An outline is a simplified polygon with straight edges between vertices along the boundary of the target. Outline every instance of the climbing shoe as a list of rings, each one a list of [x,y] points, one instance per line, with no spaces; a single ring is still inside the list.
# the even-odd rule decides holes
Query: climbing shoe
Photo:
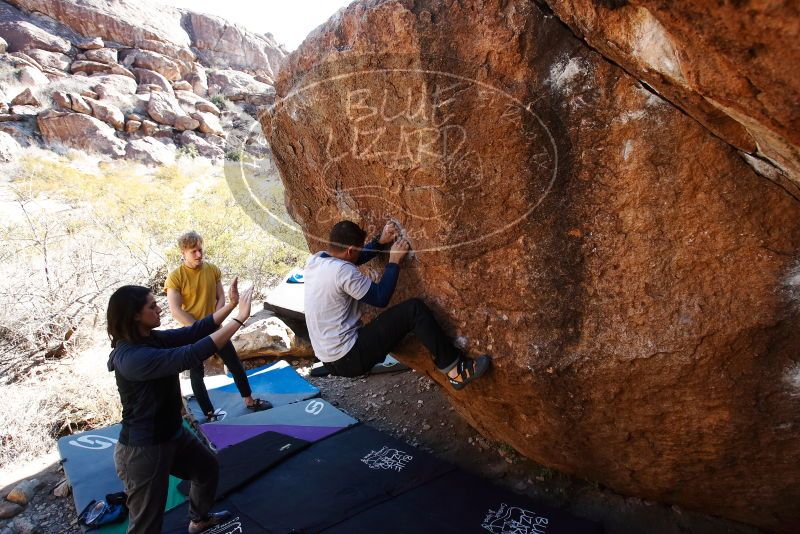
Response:
[[[274,406],[270,402],[263,399],[254,399],[254,402],[251,404],[246,404],[247,409],[255,412],[270,409]]]
[[[327,376],[331,374],[331,370],[322,362],[317,362],[312,365],[310,370],[309,375],[313,377],[323,377]]]
[[[188,534],[199,534],[228,521],[232,518],[232,514],[227,511],[219,511],[221,512],[209,513],[204,520],[196,521],[192,521],[189,523]]]
[[[222,409],[218,409],[211,412],[205,413],[206,421],[204,422],[208,423],[220,421],[225,418],[226,413],[221,410]]]
[[[473,380],[483,375],[489,368],[491,364],[491,358],[487,355],[482,355],[473,360],[468,358],[461,358],[457,364],[458,375],[454,378],[448,376],[449,381],[453,388],[457,390],[463,389],[467,385]]]

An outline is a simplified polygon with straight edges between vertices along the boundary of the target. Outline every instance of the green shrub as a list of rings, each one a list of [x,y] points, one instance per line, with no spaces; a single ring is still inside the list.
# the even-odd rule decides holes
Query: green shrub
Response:
[[[199,156],[199,153],[196,145],[184,145],[176,150],[176,158],[189,158],[193,159]]]
[[[238,162],[242,161],[243,157],[243,150],[231,150],[225,153],[225,159],[231,161]]]
[[[221,111],[225,111],[227,108],[227,104],[228,100],[224,96],[220,95],[216,95],[212,97],[211,96],[210,100],[213,104],[217,106]]]

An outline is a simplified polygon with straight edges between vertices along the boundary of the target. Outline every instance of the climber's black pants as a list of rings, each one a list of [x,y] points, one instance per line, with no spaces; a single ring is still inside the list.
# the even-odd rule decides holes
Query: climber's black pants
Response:
[[[410,299],[392,307],[381,313],[372,321],[359,329],[356,343],[345,356],[333,362],[326,362],[325,366],[335,375],[350,377],[366,374],[376,364],[384,361],[387,354],[409,333],[414,333],[433,356],[435,366],[441,371],[446,373],[455,366],[461,356],[461,352],[457,349],[443,331],[426,304],[419,299]]]
[[[243,398],[251,396],[251,390],[245,370],[232,343],[229,341],[217,352],[230,372],[240,393]],[[206,414],[214,410],[204,383],[204,363],[198,365],[190,369],[190,379],[193,393],[203,413]]]

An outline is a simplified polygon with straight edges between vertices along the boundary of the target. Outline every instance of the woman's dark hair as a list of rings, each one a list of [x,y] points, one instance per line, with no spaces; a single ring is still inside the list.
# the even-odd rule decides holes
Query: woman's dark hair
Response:
[[[366,232],[359,227],[356,223],[348,220],[344,220],[335,224],[332,228],[329,235],[329,246],[334,249],[343,250],[350,246],[359,247],[363,247],[366,236]]]
[[[140,312],[147,302],[147,296],[152,292],[149,288],[133,285],[127,285],[119,288],[112,294],[109,300],[107,310],[107,331],[113,348],[120,340],[132,343],[139,341],[141,337],[138,331],[135,319],[136,314]]]

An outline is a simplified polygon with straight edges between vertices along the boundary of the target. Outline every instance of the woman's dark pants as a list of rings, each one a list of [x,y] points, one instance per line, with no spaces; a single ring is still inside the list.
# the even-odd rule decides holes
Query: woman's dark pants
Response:
[[[189,516],[194,522],[206,518],[213,504],[219,477],[219,468],[216,456],[188,431],[182,428],[178,437],[164,443],[146,446],[130,446],[117,443],[114,458],[117,472],[124,484],[129,512],[128,534],[157,534],[161,532],[163,518],[169,487],[169,474],[191,482],[189,497]]]

